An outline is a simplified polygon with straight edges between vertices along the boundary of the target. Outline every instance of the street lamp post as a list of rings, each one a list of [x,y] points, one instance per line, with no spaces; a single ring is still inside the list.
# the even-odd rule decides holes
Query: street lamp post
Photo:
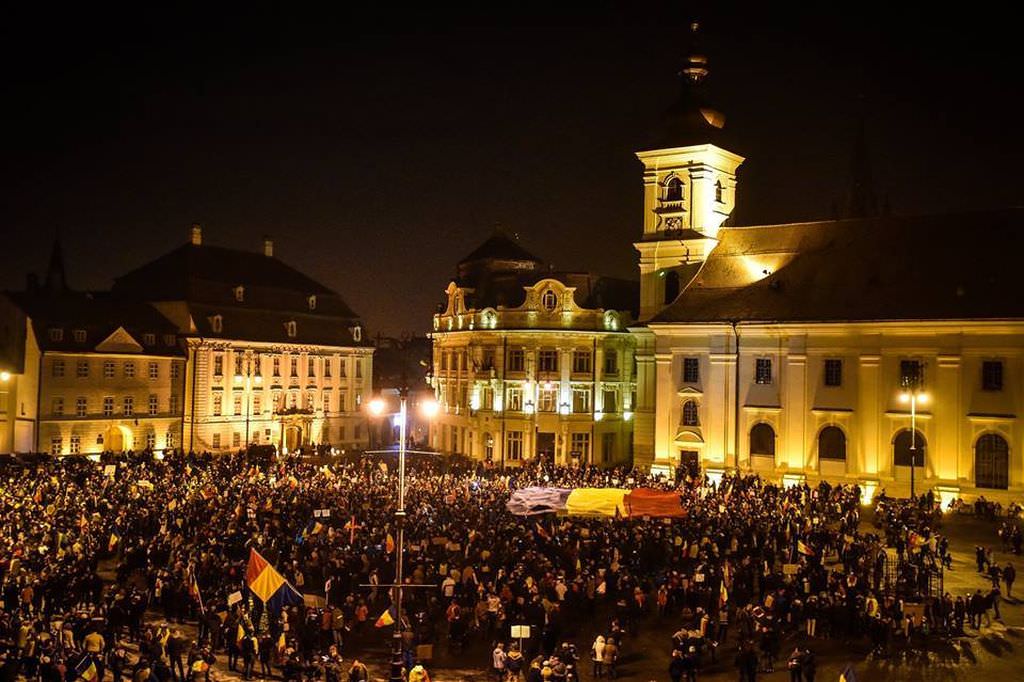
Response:
[[[399,478],[397,507],[395,512],[396,534],[396,553],[394,589],[396,613],[392,638],[392,656],[390,678],[391,682],[403,682],[402,633],[402,596],[404,577],[403,573],[405,508],[405,465],[407,445],[408,388],[403,387],[399,392],[399,434],[400,438],[398,454]],[[431,400],[420,405],[425,417],[432,418],[437,414],[438,408],[436,401]],[[370,414],[381,416],[384,412],[384,400],[376,398],[369,403]]]
[[[915,385],[907,387],[900,395],[900,400],[905,403],[909,402],[910,407],[911,425],[911,437],[910,452],[911,460],[910,483],[910,495],[912,499],[916,499],[915,479],[916,459],[916,416],[918,403],[926,404],[928,400],[928,395],[922,391],[920,387]]]

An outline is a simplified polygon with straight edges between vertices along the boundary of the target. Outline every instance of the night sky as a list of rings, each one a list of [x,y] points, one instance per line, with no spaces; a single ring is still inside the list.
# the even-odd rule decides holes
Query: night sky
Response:
[[[703,19],[705,52],[711,57],[710,89],[747,161],[739,170],[738,225],[826,218],[847,189],[857,112],[865,111],[876,188],[896,213],[915,214],[1023,204],[1019,35],[1008,17],[906,14],[860,4],[846,13],[727,13],[702,4],[636,3],[643,11],[601,2],[553,10],[519,4],[466,11],[388,8],[322,16],[289,3],[276,13],[239,5],[232,11],[62,14],[58,6],[5,16],[0,25],[3,103],[0,288],[21,288],[27,271],[43,269],[55,232],[61,231],[72,287],[108,288],[112,278],[185,242],[190,222],[201,221],[206,243],[260,250],[262,234],[274,236],[277,256],[336,290],[361,314],[371,333],[424,332],[457,261],[500,225],[520,234],[523,244],[559,268],[635,277],[634,241],[641,231],[641,174],[634,153],[678,92],[677,73],[687,54],[687,24],[695,13]]]

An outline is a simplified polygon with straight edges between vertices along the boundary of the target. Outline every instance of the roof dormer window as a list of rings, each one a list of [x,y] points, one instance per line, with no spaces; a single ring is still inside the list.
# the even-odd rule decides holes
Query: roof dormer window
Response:
[[[84,343],[86,340],[86,331],[83,329],[77,329],[73,331],[74,339],[76,343]]]
[[[308,307],[310,311],[316,310],[317,304],[317,295],[310,295],[307,299]]]
[[[362,329],[360,325],[357,325],[352,328],[352,335],[353,341],[357,342],[361,342],[362,338]]]
[[[222,316],[218,314],[210,317],[209,319],[211,327],[211,331],[214,333],[222,333],[223,329],[223,321]]]
[[[285,329],[286,333],[289,338],[295,338],[297,335],[297,324],[295,320],[290,320],[285,323]]]
[[[234,297],[236,302],[244,302],[245,293],[245,289],[243,285],[238,285],[233,288]]]
[[[143,333],[143,344],[146,346],[154,346],[156,343],[156,338],[155,334],[151,333]]]
[[[50,328],[48,332],[49,340],[55,342],[59,342],[63,340],[63,328]]]
[[[557,296],[553,290],[547,289],[542,295],[541,300],[541,304],[544,309],[549,312],[553,312],[557,306]]]

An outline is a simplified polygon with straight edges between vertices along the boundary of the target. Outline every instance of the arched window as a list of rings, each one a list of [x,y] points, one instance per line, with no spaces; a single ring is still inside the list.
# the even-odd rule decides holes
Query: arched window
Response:
[[[548,289],[542,294],[541,301],[542,307],[549,312],[554,311],[557,306],[557,296],[553,290]]]
[[[724,189],[722,185],[720,180],[716,181],[715,188],[715,201],[719,203],[724,203]]]
[[[665,202],[672,202],[681,201],[683,198],[683,184],[679,177],[673,176],[665,183],[664,198]]]
[[[291,320],[285,323],[285,329],[286,333],[289,338],[295,338],[297,335],[297,324],[295,320]]]
[[[664,298],[663,302],[666,306],[671,303],[678,297],[680,289],[680,282],[678,272],[674,270],[669,270],[664,272]]]
[[[698,410],[696,402],[692,400],[687,400],[682,407],[682,424],[685,426],[698,426]]]
[[[233,291],[236,302],[244,302],[245,287],[240,285],[235,286]]]
[[[758,423],[750,430],[749,441],[749,451],[751,455],[769,455],[774,456],[775,452],[775,433],[773,428],[767,423]]]
[[[837,460],[845,461],[846,457],[846,438],[844,433],[839,427],[833,426],[827,426],[820,431],[818,438],[818,454],[820,459]]]
[[[317,306],[317,295],[310,295],[307,299],[308,306],[311,311],[315,310]]]
[[[923,435],[919,430],[912,433],[910,429],[904,429],[898,433],[893,442],[894,465],[899,466],[909,466],[924,467],[925,461],[927,444]]]
[[[975,446],[975,472],[976,486],[981,488],[1008,489],[1009,467],[1009,447],[1007,442],[1001,435],[993,433],[981,435]]]

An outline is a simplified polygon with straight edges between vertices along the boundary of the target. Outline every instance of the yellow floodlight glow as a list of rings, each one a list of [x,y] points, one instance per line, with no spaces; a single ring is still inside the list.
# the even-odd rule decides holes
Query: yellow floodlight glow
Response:
[[[380,416],[384,413],[385,407],[384,401],[380,398],[373,398],[368,404],[368,409],[370,413],[374,416]]]
[[[419,408],[422,416],[428,419],[434,419],[439,413],[440,409],[440,405],[435,399],[431,398],[421,402]]]

